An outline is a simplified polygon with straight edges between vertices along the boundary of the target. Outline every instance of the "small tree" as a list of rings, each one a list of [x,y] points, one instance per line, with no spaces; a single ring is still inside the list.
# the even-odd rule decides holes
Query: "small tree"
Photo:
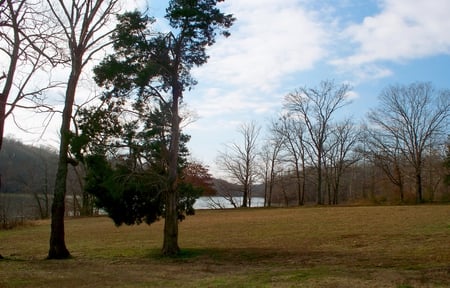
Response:
[[[221,168],[233,178],[241,187],[243,194],[242,208],[251,206],[251,197],[252,187],[258,174],[257,167],[257,162],[256,162],[258,153],[257,148],[257,140],[261,129],[253,122],[250,123],[242,125],[239,130],[240,135],[242,136],[244,140],[242,145],[235,143],[233,143],[227,146],[228,151],[220,152],[217,161]]]

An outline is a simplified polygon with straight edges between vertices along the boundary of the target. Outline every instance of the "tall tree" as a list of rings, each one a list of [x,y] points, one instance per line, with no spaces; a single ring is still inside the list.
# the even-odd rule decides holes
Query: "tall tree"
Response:
[[[327,179],[330,189],[328,191],[328,198],[329,204],[338,204],[339,198],[339,190],[342,178],[344,173],[348,168],[359,160],[358,154],[353,152],[360,139],[360,131],[355,126],[349,118],[334,125],[328,142],[330,147],[327,148],[327,152],[325,156],[326,170]]]
[[[368,117],[371,123],[378,129],[382,131],[385,138],[392,142],[398,141],[398,146],[402,154],[412,166],[414,169],[414,174],[416,190],[416,201],[419,203],[423,201],[423,183],[422,183],[425,153],[427,148],[436,144],[436,140],[443,136],[444,131],[448,124],[448,119],[450,115],[450,90],[437,91],[430,83],[417,82],[409,85],[392,85],[383,90],[379,97],[380,103],[378,107],[370,111]]]
[[[41,70],[48,70],[64,60],[56,44],[56,39],[60,29],[52,23],[44,5],[39,1],[32,0],[28,1],[8,0],[2,0],[0,4],[0,45],[0,56],[2,60],[0,67],[0,149],[1,149],[4,132],[5,120],[13,111],[15,107],[32,108],[44,107],[43,99],[45,92],[59,84],[50,79],[45,83]],[[27,104],[18,104],[25,101]]]
[[[206,63],[208,58],[206,48],[214,44],[217,32],[226,36],[230,35],[227,29],[233,24],[234,18],[221,12],[217,5],[220,0],[201,0],[197,1],[183,0],[171,0],[166,11],[166,16],[173,31],[166,33],[155,33],[148,29],[153,20],[143,16],[138,12],[124,14],[119,19],[120,23],[114,36],[116,53],[110,56],[97,68],[96,82],[110,89],[112,94],[126,95],[137,94],[143,102],[150,98],[157,97],[170,104],[171,133],[168,155],[168,187],[164,194],[165,204],[165,215],[164,236],[162,252],[166,255],[174,255],[179,252],[178,239],[178,222],[177,207],[179,198],[178,189],[178,166],[180,134],[180,121],[179,106],[185,90],[190,88],[197,83],[190,75],[190,70],[195,66],[200,66]],[[167,100],[168,93],[171,99]]]
[[[251,206],[251,196],[252,188],[258,173],[256,160],[258,153],[257,140],[261,129],[253,122],[247,124],[243,124],[239,129],[239,133],[243,138],[243,144],[233,143],[227,146],[228,151],[220,152],[218,158],[218,163],[226,173],[227,173],[242,187],[243,196],[242,207],[247,207]]]
[[[115,12],[118,0],[86,0],[78,1],[46,0],[51,10],[52,15],[63,30],[65,44],[70,60],[70,73],[68,78],[62,115],[62,121],[60,129],[60,137],[59,158],[52,207],[50,246],[48,254],[48,259],[63,259],[71,256],[66,246],[65,242],[64,219],[67,173],[70,160],[68,155],[72,115],[78,83],[83,69],[91,62],[93,55],[110,44],[108,37],[112,31],[106,28],[111,20],[110,18]]]
[[[400,201],[404,203],[405,190],[404,192],[405,180],[405,172],[404,158],[400,148],[400,143],[398,135],[390,135],[393,137],[385,137],[383,132],[375,128],[365,128],[365,151],[362,151],[364,154],[375,166],[380,168],[392,184],[394,184],[398,189],[400,196]]]
[[[276,177],[282,169],[282,164],[281,166],[282,159],[281,154],[282,150],[285,140],[283,136],[275,133],[272,133],[271,137],[266,140],[260,152],[260,156],[262,161],[262,170],[264,178],[264,206],[271,207],[272,201],[272,196],[274,188],[276,181]],[[271,130],[274,130],[274,127],[271,127]],[[272,126],[276,125],[274,122]]]
[[[304,121],[309,138],[307,143],[309,147],[308,152],[312,159],[317,172],[317,204],[321,205],[324,204],[322,187],[323,177],[323,163],[326,150],[326,143],[331,133],[330,124],[336,111],[348,103],[347,99],[350,86],[346,84],[338,86],[332,81],[327,80],[320,83],[319,87],[313,88],[303,87],[292,93],[288,94],[285,98],[285,107],[293,114]]]
[[[307,156],[306,127],[300,119],[287,115],[281,117],[278,123],[274,127],[274,131],[277,135],[285,140],[283,144],[287,154],[286,161],[294,166],[294,170],[297,186],[297,204],[299,206],[304,204],[304,195],[306,184],[306,166]]]

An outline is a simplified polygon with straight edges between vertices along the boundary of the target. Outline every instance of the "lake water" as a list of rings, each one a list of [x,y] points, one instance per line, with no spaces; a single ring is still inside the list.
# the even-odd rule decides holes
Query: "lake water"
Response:
[[[194,205],[194,209],[217,209],[230,208],[234,208],[234,206],[224,197],[216,196],[212,196],[210,197],[202,197],[198,198]],[[264,205],[264,198],[262,197],[252,197],[251,203],[251,207],[263,207]],[[233,201],[240,207],[242,203],[242,197],[233,197]]]

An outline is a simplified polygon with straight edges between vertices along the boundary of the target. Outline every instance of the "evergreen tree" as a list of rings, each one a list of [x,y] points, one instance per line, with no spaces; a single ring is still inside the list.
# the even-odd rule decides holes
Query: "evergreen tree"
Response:
[[[156,33],[150,30],[150,26],[155,20],[142,15],[138,12],[132,12],[119,16],[119,24],[113,36],[115,53],[107,57],[95,70],[97,83],[109,90],[104,94],[108,97],[128,97],[133,94],[139,98],[136,103],[145,102],[155,97],[170,107],[170,138],[166,157],[168,175],[164,193],[164,216],[165,220],[163,254],[168,255],[174,255],[179,252],[178,235],[179,178],[178,171],[180,134],[180,126],[179,105],[183,97],[183,92],[196,84],[189,71],[195,66],[201,66],[207,62],[206,47],[214,44],[217,31],[226,36],[230,35],[228,29],[233,24],[234,18],[221,12],[216,6],[221,0],[170,0],[166,16],[173,31],[166,33]]]

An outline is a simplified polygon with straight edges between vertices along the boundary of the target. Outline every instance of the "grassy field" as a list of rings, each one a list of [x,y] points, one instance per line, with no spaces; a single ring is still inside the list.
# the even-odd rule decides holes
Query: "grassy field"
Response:
[[[189,217],[180,224],[180,245],[183,251],[179,257],[171,259],[161,257],[159,251],[162,241],[162,222],[149,226],[115,227],[108,217],[70,219],[66,220],[66,243],[74,258],[67,260],[45,260],[48,247],[49,221],[36,222],[29,226],[7,231],[0,231],[0,253],[6,258],[0,261],[0,287],[398,287],[450,287],[450,206],[434,206],[356,207],[340,207],[198,211],[196,216]]]

